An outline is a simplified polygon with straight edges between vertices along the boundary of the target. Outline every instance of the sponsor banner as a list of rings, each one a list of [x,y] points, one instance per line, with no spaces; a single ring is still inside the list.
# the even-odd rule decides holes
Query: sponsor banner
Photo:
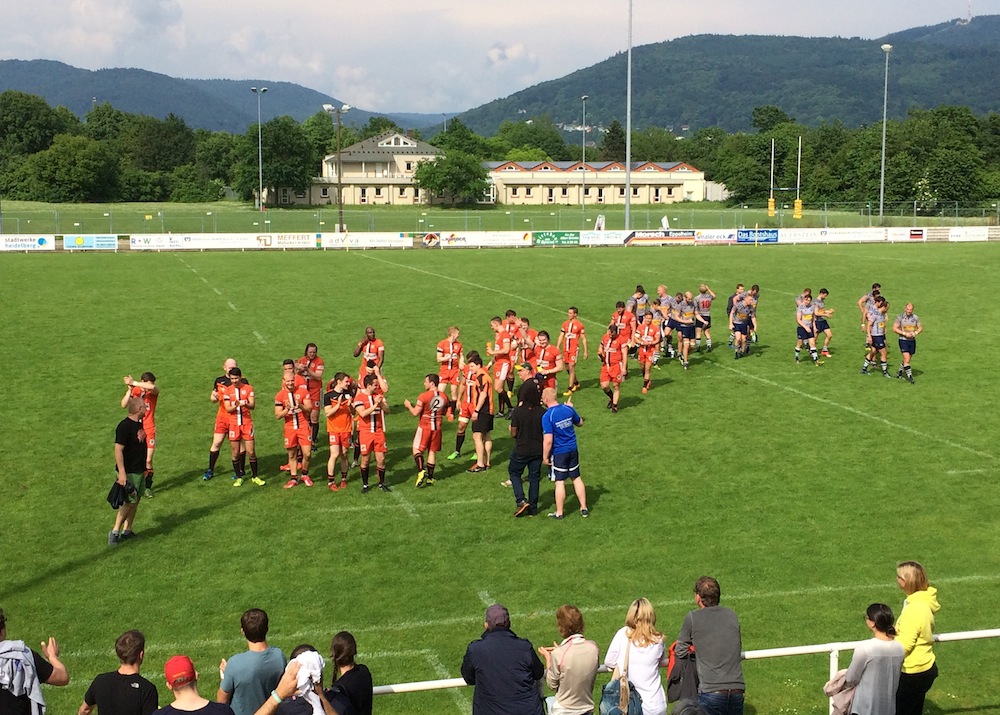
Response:
[[[52,251],[55,247],[55,239],[54,235],[35,235],[19,234],[9,235],[5,234],[0,236],[0,251],[19,251],[23,252],[32,251]]]
[[[695,243],[699,245],[728,245],[737,243],[737,229],[730,229],[728,230],[698,230],[695,235]]]
[[[589,246],[620,246],[625,245],[629,232],[617,230],[603,231],[596,231],[581,231],[579,241],[580,245]]]
[[[298,249],[319,247],[321,234],[300,233],[236,234],[132,234],[129,238],[130,250],[223,250]]]
[[[954,227],[949,230],[949,235],[948,240],[951,242],[984,242],[988,240],[988,227],[980,227]]]
[[[553,246],[576,245],[580,244],[580,231],[537,231],[533,233],[533,241],[535,246]]]
[[[484,232],[440,232],[440,244],[442,248],[491,247],[530,247],[532,243],[532,232],[500,231],[486,231]]]
[[[886,230],[886,237],[888,241],[893,242],[926,241],[926,236],[925,229],[913,227],[891,227]]]
[[[779,230],[779,242],[790,244],[879,242],[885,241],[885,229],[876,227],[858,227],[854,228],[780,229]]]
[[[680,244],[692,244],[695,240],[696,231],[692,229],[660,229],[656,230],[636,230],[626,239],[625,244],[629,246],[656,246]]]
[[[323,249],[344,249],[397,248],[412,248],[414,235],[423,236],[427,234],[377,232],[351,232],[347,233],[328,233],[320,234],[320,244]]]
[[[118,239],[117,235],[63,235],[63,250],[74,251],[80,250],[84,251],[95,250],[108,250],[117,251],[118,247]]]
[[[752,243],[756,244],[761,243],[777,243],[779,239],[779,229],[771,228],[763,229],[739,229],[737,232],[737,243]]]

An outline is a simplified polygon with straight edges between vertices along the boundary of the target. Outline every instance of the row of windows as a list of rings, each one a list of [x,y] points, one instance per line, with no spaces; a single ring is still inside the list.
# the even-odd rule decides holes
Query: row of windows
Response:
[[[515,197],[519,196],[519,187],[510,187],[510,196]],[[661,196],[661,188],[655,187],[653,191],[654,198],[659,199]],[[664,194],[671,197],[675,194],[673,187],[667,187]],[[524,197],[532,197],[532,187],[525,187]],[[598,198],[603,198],[604,194],[604,188],[599,187],[596,189]],[[640,194],[640,189],[637,187],[632,187],[632,195],[637,198]],[[618,187],[618,193],[619,197],[624,197],[626,193],[625,187]],[[568,187],[561,187],[561,197],[568,197]],[[591,196],[591,188],[587,187],[584,192],[585,196]],[[554,189],[547,189],[551,198]]]

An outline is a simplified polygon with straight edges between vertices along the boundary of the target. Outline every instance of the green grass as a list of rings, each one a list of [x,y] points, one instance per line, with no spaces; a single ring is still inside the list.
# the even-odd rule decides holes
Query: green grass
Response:
[[[998,500],[994,369],[998,244],[918,245],[456,251],[14,255],[0,257],[6,335],[0,346],[0,495],[4,516],[0,604],[8,614],[10,636],[35,643],[52,634],[59,638],[73,682],[65,689],[46,689],[52,713],[73,712],[94,674],[114,667],[113,640],[128,627],[147,633],[146,674],[163,689],[162,663],[177,651],[191,655],[202,674],[202,694],[215,694],[217,661],[241,650],[238,615],[251,605],[271,614],[271,641],[287,651],[304,641],[325,650],[336,630],[353,630],[377,684],[457,676],[465,644],[480,634],[485,600],[502,600],[512,611],[514,630],[538,645],[556,639],[554,611],[563,601],[577,604],[603,653],[633,597],[648,596],[669,639],[677,634],[696,577],[709,572],[722,582],[723,602],[739,612],[747,650],[865,638],[860,615],[873,600],[901,607],[893,569],[900,559],[920,559],[940,591],[939,632],[996,627],[1000,558],[994,517]],[[567,520],[512,519],[513,496],[500,486],[511,442],[498,424],[493,471],[476,477],[447,462],[435,487],[416,491],[409,447],[416,421],[400,405],[416,396],[447,325],[458,323],[466,346],[481,346],[489,337],[489,317],[512,307],[538,327],[557,331],[567,305],[578,304],[595,349],[601,325],[636,283],[693,289],[704,280],[719,293],[714,353],[694,359],[688,372],[667,364],[644,397],[637,379],[625,382],[621,413],[610,415],[595,384],[597,359],[583,364],[581,452],[592,517],[583,521],[570,498]],[[360,495],[355,471],[349,492],[280,488],[281,432],[267,404],[278,387],[281,361],[316,341],[329,371],[358,367],[350,352],[369,323],[388,345],[390,494]],[[124,374],[154,371],[162,390],[158,414],[157,495],[139,506],[140,541],[109,550],[105,542],[114,515],[103,500],[113,477],[112,444]],[[236,356],[258,391],[258,450],[268,486],[233,489],[226,475],[202,483],[214,414],[209,385],[228,356]],[[877,279],[896,310],[911,299],[927,328],[914,361],[917,385],[858,375],[862,342],[855,300]],[[746,662],[749,707],[756,713],[824,713],[825,656]],[[938,645],[942,674],[929,696],[937,712],[994,712],[1000,642]],[[819,368],[793,365],[793,296],[806,286],[831,290],[835,356]],[[725,345],[723,302],[737,280],[762,284],[758,356],[735,363]],[[381,713],[468,712],[471,690],[382,697]],[[551,508],[551,487],[544,483],[542,507]],[[455,444],[448,425],[444,451]]]
[[[3,200],[3,233],[54,234],[93,234],[241,232],[334,232],[338,219],[336,206],[270,209],[263,216],[252,204],[227,201],[201,204],[155,203],[85,204],[51,204]],[[579,206],[555,205],[539,206],[484,206],[466,209],[419,206],[345,207],[344,221],[351,231],[387,231],[528,230],[532,231],[592,229],[597,216],[605,215],[607,229],[624,228],[624,205],[588,206],[584,213]],[[775,217],[768,217],[765,205],[730,206],[710,201],[659,205],[636,205],[631,208],[631,224],[634,229],[658,229],[665,215],[673,228],[730,229],[741,227],[853,227],[878,225],[877,207],[873,216],[864,204],[851,205],[841,204],[806,206],[802,220],[793,218],[791,209],[781,209]],[[913,204],[888,205],[885,212],[885,225],[913,226],[995,225],[1000,216],[995,209],[965,206],[945,215],[929,216],[913,213]]]

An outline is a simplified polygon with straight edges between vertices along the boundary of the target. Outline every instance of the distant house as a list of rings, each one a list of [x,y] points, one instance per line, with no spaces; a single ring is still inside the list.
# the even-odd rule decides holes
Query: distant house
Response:
[[[505,161],[484,163],[491,173],[490,201],[510,205],[579,204],[624,204],[626,197],[626,168],[623,162],[600,162],[560,161],[522,162]],[[705,197],[705,174],[686,163],[633,162],[630,180],[631,202],[641,204],[661,204],[685,201],[703,201]]]
[[[626,172],[623,162],[536,161],[528,162],[483,162],[489,173],[489,191],[483,202],[510,205],[536,205],[555,204],[578,205],[625,204]],[[341,152],[343,203],[347,205],[414,205],[428,202],[414,183],[413,177],[418,163],[439,157],[444,152],[432,145],[397,132],[389,131],[345,148]],[[703,172],[686,163],[633,162],[631,181],[632,202],[639,204],[659,204],[705,200],[707,187]],[[278,190],[278,205],[337,205],[337,157],[335,153],[324,157],[321,176],[315,178],[307,191],[297,192],[284,188]]]

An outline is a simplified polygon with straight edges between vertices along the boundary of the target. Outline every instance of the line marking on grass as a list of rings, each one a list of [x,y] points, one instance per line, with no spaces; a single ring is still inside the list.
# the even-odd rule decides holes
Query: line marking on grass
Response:
[[[939,443],[981,457],[996,459],[994,455],[930,434],[921,431],[905,425],[893,422],[882,417],[865,412],[856,408],[814,395],[760,376],[754,375],[720,363],[714,362],[710,364],[746,378],[762,383],[825,405],[838,408],[859,416],[866,418],[919,437],[923,439]]]
[[[477,593],[483,605],[488,607],[496,602],[490,595],[486,590],[481,590]]]
[[[948,470],[945,474],[952,475],[973,474],[986,473],[994,470],[987,468],[976,468],[974,469],[958,469]]]
[[[235,305],[231,302],[228,302],[228,306],[234,311],[237,311],[237,309]]]
[[[398,489],[390,492],[392,496],[410,517],[414,519],[418,519],[419,515],[414,505],[401,494]]]
[[[447,679],[455,677],[433,651],[426,650],[423,655],[439,679]],[[460,713],[467,713],[471,711],[472,704],[466,692],[467,688],[458,689],[450,688],[449,692]]]
[[[387,503],[383,500],[367,504],[355,506],[335,507],[331,507],[318,510],[323,513],[344,513],[370,511],[377,511],[386,509],[401,508],[406,509],[406,505],[401,502],[395,503]],[[449,507],[472,505],[485,503],[485,499],[469,499],[465,500],[457,500],[445,502],[429,502],[420,504],[421,508],[441,506],[440,507]],[[413,504],[408,501],[406,503],[413,509]],[[396,493],[395,489],[392,493]]]
[[[201,281],[207,285],[209,284],[208,280],[203,276],[200,276]]]
[[[217,288],[213,287],[212,289],[216,294],[221,296],[222,295],[221,291]]]
[[[259,332],[255,330],[253,334],[262,344],[266,344],[266,340]]]

